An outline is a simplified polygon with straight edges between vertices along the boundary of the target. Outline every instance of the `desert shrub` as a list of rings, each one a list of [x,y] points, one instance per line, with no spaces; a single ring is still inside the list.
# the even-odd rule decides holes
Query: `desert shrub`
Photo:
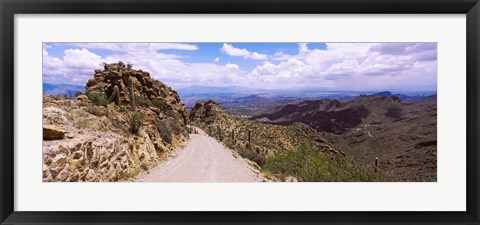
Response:
[[[144,162],[141,163],[141,168],[146,171],[148,170],[148,165]]]
[[[139,168],[134,168],[136,169],[132,169],[128,171],[125,175],[125,179],[126,178],[128,179],[133,178],[137,176],[141,173],[141,169]]]
[[[117,119],[113,119],[112,118],[111,123],[115,128],[120,129],[122,126],[122,122]]]
[[[155,99],[152,101],[152,105],[157,108],[162,109],[160,110],[165,111],[169,109],[170,109],[170,107],[165,100],[161,99]]]
[[[126,66],[128,69],[132,69],[133,65],[134,64],[128,63],[127,62]]]
[[[355,164],[349,159],[342,156],[336,157],[332,157],[325,153],[312,150],[308,145],[304,144],[299,148],[282,154],[278,154],[268,159],[262,169],[271,173],[285,177],[289,175],[297,178],[301,181],[314,182],[333,182],[356,181],[361,182],[378,180],[379,175]]]
[[[170,127],[171,127],[173,132],[175,135],[179,135],[183,132],[183,128],[182,127],[178,122],[179,121],[174,120],[170,120]]]
[[[173,131],[171,127],[170,128],[170,124],[167,120],[163,120],[157,119],[155,124],[160,136],[166,143],[171,144],[173,140]]]
[[[86,111],[93,115],[98,116],[102,116],[106,115],[104,113],[104,111],[103,111],[97,107],[95,106],[92,106],[88,107]]]
[[[94,104],[98,105],[105,106],[108,104],[108,99],[104,92],[89,92],[88,94],[87,92],[87,96]]]
[[[121,67],[125,68],[125,64],[121,61],[119,61],[118,64],[119,67]]]
[[[83,92],[78,91],[76,92],[75,92],[74,96],[77,97],[84,94]]]
[[[76,127],[78,129],[83,129],[87,128],[89,124],[88,125],[88,120],[86,119],[80,119],[78,120],[73,123],[74,127]]]
[[[139,96],[135,96],[136,101],[138,105],[144,107],[148,107],[153,106],[152,101],[147,98],[145,98],[145,99]]]
[[[135,112],[133,113],[132,113],[129,119],[129,123],[130,127],[129,129],[132,134],[138,134],[138,132],[143,122],[143,116],[141,113]]]
[[[260,153],[259,149],[255,150],[249,147],[244,149],[243,149],[240,151],[240,155],[244,158],[246,158],[255,162],[260,166],[263,166],[266,162],[267,159],[266,158],[262,153]]]
[[[119,112],[127,112],[128,111],[126,107],[122,105],[120,105],[119,108]]]
[[[181,119],[179,115],[172,110],[168,109],[164,111],[165,115],[167,115],[169,117],[173,118],[177,120],[180,120]]]

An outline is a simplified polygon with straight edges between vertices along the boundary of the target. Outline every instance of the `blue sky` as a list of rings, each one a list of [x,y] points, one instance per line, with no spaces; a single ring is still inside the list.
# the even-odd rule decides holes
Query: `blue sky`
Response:
[[[43,43],[43,73],[44,83],[64,83],[84,85],[89,79],[93,78],[94,69],[100,69],[103,62],[112,63],[120,60],[126,63],[132,63],[134,68],[149,71],[153,77],[175,88],[187,87],[193,85],[220,86],[238,86],[275,89],[316,87],[334,90],[398,90],[413,91],[436,90],[437,78],[437,43]]]

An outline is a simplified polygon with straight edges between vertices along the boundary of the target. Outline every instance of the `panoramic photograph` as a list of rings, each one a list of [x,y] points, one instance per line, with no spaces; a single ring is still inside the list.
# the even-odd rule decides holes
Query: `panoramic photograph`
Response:
[[[53,43],[43,43],[43,118],[43,161],[42,182],[224,182],[437,182],[437,43],[321,43],[235,42],[183,43]]]

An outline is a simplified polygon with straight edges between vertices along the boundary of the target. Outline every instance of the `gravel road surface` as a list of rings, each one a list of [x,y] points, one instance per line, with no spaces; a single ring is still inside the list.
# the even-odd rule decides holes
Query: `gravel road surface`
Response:
[[[213,138],[208,136],[203,130],[196,128],[199,134],[190,134],[190,138],[186,145],[183,149],[179,150],[172,155],[164,162],[158,166],[149,170],[148,174],[141,175],[134,182],[262,182],[267,180],[244,159],[223,145]]]

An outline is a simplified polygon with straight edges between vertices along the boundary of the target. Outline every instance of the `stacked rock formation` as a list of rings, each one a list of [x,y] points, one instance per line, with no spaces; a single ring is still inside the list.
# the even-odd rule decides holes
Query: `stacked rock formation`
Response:
[[[186,124],[187,115],[184,104],[180,102],[180,98],[177,92],[163,83],[152,79],[149,72],[139,70],[135,70],[121,62],[117,63],[109,64],[104,64],[104,70],[95,70],[94,78],[89,80],[86,85],[86,91],[87,95],[91,93],[102,92],[108,97],[112,96],[116,87],[118,87],[118,100],[120,104],[130,104],[132,100],[130,95],[129,78],[133,88],[132,92],[135,97],[135,100],[140,101],[144,100],[151,101],[160,99],[170,105],[173,111],[177,112],[182,115],[182,118]]]

